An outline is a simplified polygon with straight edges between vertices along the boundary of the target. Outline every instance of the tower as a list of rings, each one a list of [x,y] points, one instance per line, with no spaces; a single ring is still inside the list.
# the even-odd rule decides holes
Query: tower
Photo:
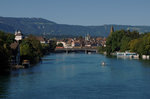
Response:
[[[112,25],[111,27],[109,36],[110,35],[114,32],[114,29]]]
[[[15,32],[15,40],[18,41],[23,39],[23,34],[22,36],[21,30],[20,32],[19,30]]]
[[[85,37],[85,40],[88,41],[90,40],[90,35],[88,33]]]

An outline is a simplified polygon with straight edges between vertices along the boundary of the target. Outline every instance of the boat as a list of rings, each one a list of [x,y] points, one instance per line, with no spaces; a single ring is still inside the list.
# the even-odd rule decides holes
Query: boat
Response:
[[[127,52],[116,52],[116,55],[118,56],[122,55],[120,56],[126,56],[137,55],[137,54],[133,52],[129,52],[125,51]]]
[[[136,53],[132,52],[125,51],[127,52],[116,52],[116,56],[119,57],[125,57],[134,58],[138,59],[139,57],[140,56]]]

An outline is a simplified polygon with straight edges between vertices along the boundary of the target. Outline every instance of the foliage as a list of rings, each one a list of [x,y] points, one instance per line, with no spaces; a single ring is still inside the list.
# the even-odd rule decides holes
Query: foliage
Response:
[[[8,71],[10,69],[9,66],[9,60],[11,55],[11,51],[9,46],[14,40],[14,36],[11,34],[0,31],[0,73],[4,71]]]
[[[37,40],[36,37],[35,37],[31,35],[30,36],[22,41],[20,45],[20,50],[21,60],[27,59],[31,61],[32,64],[36,59],[38,59],[43,55],[42,50],[42,44],[41,46],[40,41]]]
[[[141,55],[150,55],[150,33],[141,34],[139,35],[140,34],[136,31],[131,31],[133,32],[121,30],[119,31],[117,31],[113,33],[107,38],[106,45],[106,50],[108,54],[109,54],[116,51],[121,51],[123,52],[129,50],[132,52],[135,52]]]
[[[148,33],[145,35],[140,37],[140,38],[132,40],[133,41],[129,41],[131,42],[129,43],[131,51],[139,53],[141,55],[150,55],[150,33]]]
[[[54,50],[56,46],[56,41],[51,41],[51,43],[49,44],[41,44],[40,41],[38,41],[36,37],[32,35],[29,35],[28,38],[25,39],[20,42],[20,48],[21,60],[27,59],[31,61],[31,63],[36,62],[34,61],[41,59],[39,58],[46,54]],[[13,34],[7,33],[0,31],[0,74],[3,71],[8,71],[10,68],[10,60],[13,53],[10,47],[10,44],[14,42],[14,38],[15,36]]]
[[[51,50],[51,46],[48,44],[41,44],[42,46],[42,50],[43,54],[48,54]]]
[[[130,41],[139,37],[139,33],[136,31],[131,31],[133,32],[122,30],[114,32],[110,35],[109,36],[107,39],[106,44],[106,52],[109,54],[116,51],[123,51],[130,50],[129,45],[129,43]]]
[[[39,60],[43,55],[47,54],[55,49],[56,45],[56,43],[54,42],[49,43],[51,44],[47,43],[49,44],[41,44],[40,41],[38,41],[36,37],[32,35],[29,35],[28,38],[27,38],[23,40],[22,41],[20,45],[20,48],[21,60],[27,59],[31,61],[31,63],[33,63]]]
[[[49,44],[50,48],[50,51],[54,51],[56,47],[56,40],[51,40]]]
[[[63,44],[62,43],[58,43],[57,47],[58,46],[59,47],[63,47]]]
[[[105,47],[101,46],[98,47],[98,52],[100,53],[104,53],[106,49]]]
[[[5,70],[9,69],[9,60],[8,62],[9,58],[9,55],[4,47],[0,46],[0,73],[3,71],[7,71]]]

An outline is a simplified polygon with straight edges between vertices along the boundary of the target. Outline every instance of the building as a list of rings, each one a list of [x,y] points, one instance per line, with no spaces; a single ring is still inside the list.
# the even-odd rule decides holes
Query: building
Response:
[[[91,42],[85,42],[85,47],[91,47]]]
[[[112,25],[111,27],[109,36],[110,35],[114,32],[114,29]]]
[[[15,43],[11,43],[10,47],[12,52],[11,60],[11,64],[14,65],[19,65],[20,63],[20,49],[19,42],[13,42]]]
[[[88,33],[85,37],[85,41],[90,41],[90,37],[91,38],[89,34]]]
[[[20,63],[20,46],[19,42],[20,44],[19,40],[20,41],[24,38],[23,35],[20,30],[16,31],[15,32],[15,39],[16,41],[10,44],[11,51],[12,53],[11,60],[11,64],[14,65],[19,65]]]
[[[18,41],[19,41],[23,39],[23,35],[20,30],[19,30],[15,32],[15,40]]]
[[[36,37],[38,41],[39,40],[41,44],[46,44],[47,42],[45,38],[41,36],[40,37]]]
[[[73,47],[82,47],[82,44],[80,40],[72,40],[71,45]]]
[[[66,43],[63,41],[57,41],[56,45],[61,44],[59,43],[63,44],[64,49],[66,47]]]

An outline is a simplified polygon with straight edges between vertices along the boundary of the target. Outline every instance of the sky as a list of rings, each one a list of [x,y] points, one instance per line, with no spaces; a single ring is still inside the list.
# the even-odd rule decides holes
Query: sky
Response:
[[[87,26],[92,25],[101,25],[108,24],[129,25],[149,25],[150,27],[150,0],[0,0],[0,16],[7,17],[26,17],[33,18],[31,17],[44,18],[53,21],[60,24],[81,25]]]

